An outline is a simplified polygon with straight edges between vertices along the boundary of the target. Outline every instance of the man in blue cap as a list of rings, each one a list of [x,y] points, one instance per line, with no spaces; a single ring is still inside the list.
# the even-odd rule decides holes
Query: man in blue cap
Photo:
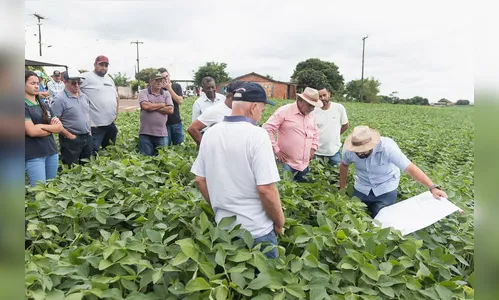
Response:
[[[202,195],[211,206],[214,212],[217,223],[226,217],[236,216],[236,220],[231,227],[241,224],[241,228],[245,229],[251,233],[255,244],[268,242],[273,246],[271,250],[265,254],[269,259],[278,257],[276,235],[282,232],[284,221],[284,216],[278,191],[275,183],[280,179],[271,143],[267,133],[263,128],[256,126],[260,120],[266,104],[276,105],[267,99],[265,91],[259,84],[251,82],[245,84],[234,91],[231,116],[225,116],[223,121],[213,126],[203,135],[199,153],[190,171],[196,175],[196,183]]]

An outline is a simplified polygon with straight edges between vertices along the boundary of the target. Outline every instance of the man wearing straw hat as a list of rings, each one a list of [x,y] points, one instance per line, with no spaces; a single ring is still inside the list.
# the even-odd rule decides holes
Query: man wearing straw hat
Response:
[[[356,173],[353,196],[357,197],[366,204],[371,215],[374,218],[382,208],[394,204],[397,196],[398,188],[400,177],[400,170],[403,170],[415,180],[427,187],[434,197],[439,200],[441,196],[447,199],[447,195],[439,186],[434,184],[428,176],[408,159],[393,139],[386,137],[381,137],[377,131],[366,126],[357,126],[349,136],[345,139],[342,155],[342,160],[340,164],[340,191],[346,186],[349,165],[354,164]]]
[[[321,108],[324,104],[319,98],[319,91],[307,86],[302,94],[297,94],[297,101],[291,104],[285,105],[276,110],[274,113],[262,127],[267,130],[271,140],[274,152],[280,162],[284,164],[284,169],[292,173],[294,181],[305,182],[304,176],[309,172],[309,162],[313,158],[318,147],[318,140],[319,132],[316,125],[315,116],[311,112],[317,107]],[[277,140],[274,138],[277,132]]]

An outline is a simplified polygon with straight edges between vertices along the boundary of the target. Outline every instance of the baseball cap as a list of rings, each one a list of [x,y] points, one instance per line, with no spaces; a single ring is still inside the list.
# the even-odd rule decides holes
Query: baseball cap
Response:
[[[253,82],[246,82],[241,86],[237,88],[234,92],[233,101],[259,102],[263,102],[263,103],[271,105],[276,105],[273,101],[268,100],[266,93],[262,86],[260,84]]]
[[[163,79],[164,78],[162,74],[160,73],[155,73],[157,74],[152,74],[149,78],[149,80],[159,79]]]
[[[53,75],[60,75],[60,71],[59,70],[55,70],[53,73]]]
[[[76,68],[70,67],[64,72],[63,79],[64,80],[71,80],[84,78],[85,77],[81,77],[79,72],[78,72]]]
[[[46,79],[46,77],[43,72],[39,71],[40,70],[35,70],[34,73],[39,77],[43,79]]]
[[[102,55],[100,55],[96,57],[95,62],[97,64],[104,62],[108,63],[109,65],[109,60],[106,56]]]

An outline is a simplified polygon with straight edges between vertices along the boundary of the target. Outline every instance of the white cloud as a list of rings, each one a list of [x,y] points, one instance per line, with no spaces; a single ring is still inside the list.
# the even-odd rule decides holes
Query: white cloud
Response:
[[[208,61],[227,62],[230,75],[234,77],[253,71],[285,81],[289,79],[297,63],[311,57],[336,62],[346,81],[361,78],[362,37],[366,35],[365,77],[373,76],[382,82],[381,94],[397,91],[401,97],[424,96],[435,102],[444,97],[452,100],[465,99],[473,100],[472,30],[469,6],[449,1],[420,1],[412,3],[397,1],[350,1],[346,3],[329,1],[231,1],[226,0],[209,2],[203,1],[136,1],[26,2],[26,57],[69,64],[79,69],[91,69],[95,57],[100,54],[108,55],[111,61],[110,73],[125,72],[133,77],[136,60],[136,46],[129,43],[137,39],[144,42],[140,47],[140,68],[165,66],[174,78],[191,79],[193,70]],[[42,29],[43,42],[53,47],[43,49],[43,58],[38,56],[36,19],[29,15],[35,12],[46,16]]]

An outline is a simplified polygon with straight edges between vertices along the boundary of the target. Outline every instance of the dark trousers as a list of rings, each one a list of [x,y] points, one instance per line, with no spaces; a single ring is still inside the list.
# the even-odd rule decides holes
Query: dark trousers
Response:
[[[93,127],[91,128],[93,141],[93,152],[94,154],[101,148],[99,147],[105,148],[111,144],[115,144],[117,136],[118,130],[113,121],[110,125],[105,126]]]
[[[308,174],[309,170],[310,170],[308,166],[302,171],[297,170],[291,167],[287,164],[284,164],[283,169],[284,167],[284,170],[289,172],[293,174],[293,181],[300,182],[306,182],[306,179],[303,177],[306,176]]]
[[[167,125],[168,137],[168,146],[181,144],[184,140],[184,135],[182,123],[176,123],[178,124]]]
[[[63,163],[69,166],[76,163],[80,164],[84,164],[83,159],[87,159],[91,157],[92,153],[93,143],[92,136],[89,134],[76,135],[76,139],[69,139],[65,138],[62,134],[59,134],[59,140],[61,151],[61,159]]]
[[[374,218],[382,208],[391,205],[395,203],[397,197],[398,191],[397,189],[378,196],[376,197],[371,189],[369,195],[365,195],[354,188],[354,192],[352,196],[354,196],[358,198],[367,205],[367,206],[372,218]]]

